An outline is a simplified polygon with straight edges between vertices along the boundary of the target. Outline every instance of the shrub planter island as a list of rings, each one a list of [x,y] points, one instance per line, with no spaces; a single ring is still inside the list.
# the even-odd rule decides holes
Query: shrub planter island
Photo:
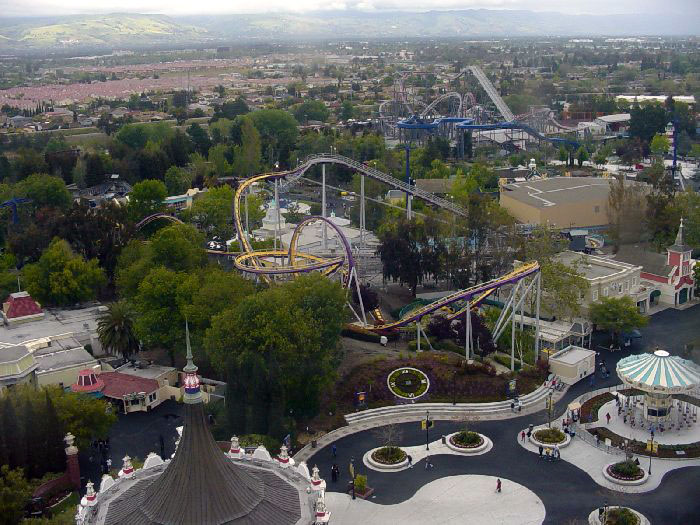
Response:
[[[367,465],[377,470],[399,470],[408,466],[408,461],[406,452],[399,447],[395,446],[383,446],[372,450],[365,454],[364,461]]]
[[[367,476],[358,474],[355,478],[354,484],[355,496],[361,499],[367,499],[373,495],[374,489],[367,485]],[[348,485],[348,493],[351,494],[352,492],[352,485],[350,482]]]
[[[617,506],[614,507],[610,506],[607,511],[607,519],[603,516],[600,509],[596,509],[589,515],[588,522],[591,525],[650,525],[649,520],[640,513],[630,508]]]
[[[571,441],[571,436],[556,428],[542,428],[534,431],[530,437],[530,442],[536,446],[550,447],[557,446],[561,448],[568,446]]]
[[[474,454],[482,452],[489,448],[491,444],[489,438],[476,432],[463,430],[459,432],[452,434],[447,437],[447,445],[451,450],[465,454]]]
[[[645,483],[648,478],[647,472],[630,459],[614,463],[612,463],[603,468],[603,473],[605,478],[614,483],[621,485],[639,485]]]

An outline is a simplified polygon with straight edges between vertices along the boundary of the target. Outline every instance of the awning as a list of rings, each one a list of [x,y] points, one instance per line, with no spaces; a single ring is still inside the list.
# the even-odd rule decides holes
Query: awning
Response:
[[[652,299],[660,296],[661,295],[661,291],[659,290],[655,290],[651,292],[650,296]]]

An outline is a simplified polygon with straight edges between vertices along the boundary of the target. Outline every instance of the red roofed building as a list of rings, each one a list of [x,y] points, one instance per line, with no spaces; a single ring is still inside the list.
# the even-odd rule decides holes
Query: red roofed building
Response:
[[[44,313],[41,306],[25,291],[10,294],[6,302],[3,303],[3,308],[2,312],[5,323],[10,324],[19,323],[44,318]]]
[[[99,379],[104,383],[104,387],[102,391],[104,396],[121,404],[125,413],[137,411],[149,411],[160,403],[162,400],[158,394],[159,388],[159,383],[154,379],[145,378],[115,371],[111,372],[103,372],[99,375]]]

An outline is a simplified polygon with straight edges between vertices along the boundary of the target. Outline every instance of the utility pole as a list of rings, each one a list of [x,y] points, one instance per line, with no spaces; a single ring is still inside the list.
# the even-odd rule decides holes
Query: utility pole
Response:
[[[322,217],[326,218],[326,176],[325,163],[321,164],[322,172],[322,208],[321,213]],[[324,220],[323,225],[323,231],[322,242],[324,253],[327,248],[327,225]]]
[[[365,219],[365,177],[362,173],[361,175],[360,194],[361,192],[360,214],[360,247],[364,249],[364,232],[366,228]]]

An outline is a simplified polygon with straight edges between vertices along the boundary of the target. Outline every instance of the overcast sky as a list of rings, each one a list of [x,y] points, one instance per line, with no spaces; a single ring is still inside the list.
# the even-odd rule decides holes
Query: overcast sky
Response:
[[[526,9],[540,11],[556,11],[570,13],[604,14],[625,13],[669,13],[700,16],[700,0],[480,0],[259,0],[252,2],[248,0],[40,0],[0,0],[0,16],[33,16],[67,14],[85,14],[119,12],[159,13],[168,15],[275,12],[284,11],[301,12],[317,10],[411,10],[415,11],[478,8],[513,9]]]

